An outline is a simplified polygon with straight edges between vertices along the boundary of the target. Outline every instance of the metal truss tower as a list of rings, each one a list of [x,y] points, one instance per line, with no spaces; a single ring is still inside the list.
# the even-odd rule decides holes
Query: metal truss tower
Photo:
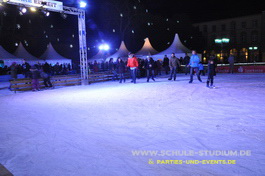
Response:
[[[72,7],[63,6],[63,10],[46,9],[44,10],[50,11],[67,14],[74,15],[78,16],[78,26],[79,40],[79,44],[80,62],[80,66],[81,78],[85,80],[88,79],[88,68],[87,53],[86,34],[85,12],[85,10]],[[26,7],[31,7],[31,6],[20,3],[14,2],[7,0],[0,0],[0,2],[3,2],[9,4]]]

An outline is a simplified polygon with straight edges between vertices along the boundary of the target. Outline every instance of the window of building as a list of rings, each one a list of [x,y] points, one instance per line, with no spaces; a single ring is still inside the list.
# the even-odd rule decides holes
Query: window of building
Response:
[[[247,33],[246,32],[242,32],[240,37],[241,39],[241,43],[246,43],[247,41]]]
[[[258,32],[256,31],[252,31],[251,34],[251,41],[253,42],[257,42],[258,40]]]
[[[240,51],[240,61],[245,62],[249,61],[248,60],[248,49],[244,48],[243,47]]]
[[[203,32],[208,32],[207,27],[207,25],[203,25]]]
[[[226,31],[226,26],[227,25],[223,24],[222,23],[221,28],[222,31]]]
[[[230,28],[231,30],[235,30],[236,28],[236,22],[234,21],[233,20],[230,24]]]
[[[212,28],[212,32],[216,32],[216,25],[213,25]]]
[[[247,23],[245,21],[241,23],[241,26],[244,30],[247,26]]]
[[[257,28],[258,26],[258,21],[257,20],[253,20],[252,22],[252,26],[253,28]]]

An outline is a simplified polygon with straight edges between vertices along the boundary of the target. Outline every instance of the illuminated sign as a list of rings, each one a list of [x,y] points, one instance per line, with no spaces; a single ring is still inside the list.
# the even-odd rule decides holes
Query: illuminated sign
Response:
[[[42,7],[46,9],[54,10],[59,11],[63,11],[63,3],[58,1],[50,0],[9,0],[9,2],[20,3],[18,4],[25,5],[35,7],[40,7],[38,8]]]

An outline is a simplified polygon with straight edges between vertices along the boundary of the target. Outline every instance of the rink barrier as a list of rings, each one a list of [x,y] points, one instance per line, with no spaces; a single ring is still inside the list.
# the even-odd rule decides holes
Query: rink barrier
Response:
[[[99,73],[95,73],[88,75],[88,83],[90,84],[99,82],[103,82],[112,80],[114,74],[111,72],[103,72]],[[124,78],[129,78],[129,73],[126,72],[124,76],[126,77]]]
[[[68,86],[81,85],[82,79],[81,81],[80,75],[57,75],[59,76],[54,76],[50,79],[53,86],[54,87],[64,86]],[[24,78],[22,79],[18,79],[10,80],[10,90],[15,92],[16,94],[16,91],[25,91],[32,90],[32,83],[31,85],[32,80],[29,78]],[[40,78],[39,81],[40,87],[41,89],[45,87],[44,84],[44,82],[42,78]]]

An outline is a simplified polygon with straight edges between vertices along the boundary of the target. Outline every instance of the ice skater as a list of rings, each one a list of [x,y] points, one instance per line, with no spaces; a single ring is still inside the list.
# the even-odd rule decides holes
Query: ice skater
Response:
[[[199,65],[200,59],[195,50],[192,51],[192,56],[191,56],[189,64],[190,70],[190,79],[189,83],[192,83],[193,81],[193,77],[194,71],[197,76],[197,78],[201,83],[202,81],[199,74]]]
[[[40,91],[40,83],[39,85],[40,72],[38,68],[38,66],[36,63],[32,68],[31,66],[30,72],[31,70],[31,75],[32,83],[31,81],[32,87],[32,91],[36,91],[36,90]]]
[[[135,57],[133,53],[129,53],[129,59],[128,57],[127,67],[128,67],[130,68],[132,81],[131,82],[135,84],[136,84],[136,81],[137,69],[139,65],[137,58]]]
[[[125,83],[126,80],[124,74],[126,70],[125,65],[125,64],[121,58],[119,57],[117,61],[117,71],[119,75],[120,79],[119,83],[122,83],[123,80]]]
[[[208,76],[206,86],[206,87],[211,88],[215,88],[215,86],[213,84],[215,72],[215,64],[213,59],[209,59],[208,64],[208,74],[207,72]]]
[[[175,53],[172,53],[171,57],[169,61],[170,73],[170,78],[167,80],[172,80],[173,76],[174,77],[174,81],[176,81],[176,75],[178,67],[180,67],[180,63],[179,60],[175,55]]]
[[[154,76],[154,65],[155,63],[153,59],[149,56],[147,56],[147,60],[145,64],[146,72],[147,70],[147,81],[148,83],[150,78],[154,81],[155,81]]]

